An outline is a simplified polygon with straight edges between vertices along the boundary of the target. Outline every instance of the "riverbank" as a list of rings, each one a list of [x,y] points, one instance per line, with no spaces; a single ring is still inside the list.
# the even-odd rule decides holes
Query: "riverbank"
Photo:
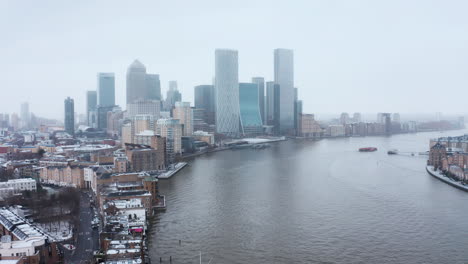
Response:
[[[426,169],[429,174],[434,177],[452,186],[464,191],[468,192],[468,186],[464,185],[457,181],[453,180],[450,178],[431,168],[431,166],[426,166]]]

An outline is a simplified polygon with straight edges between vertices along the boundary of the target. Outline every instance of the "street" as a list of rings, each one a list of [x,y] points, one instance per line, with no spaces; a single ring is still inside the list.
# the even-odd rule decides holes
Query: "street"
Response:
[[[74,250],[64,250],[65,258],[65,263],[91,263],[93,255],[93,251],[99,249],[98,237],[99,235],[98,229],[93,229],[91,223],[93,219],[94,215],[93,210],[90,206],[90,200],[88,192],[81,191],[80,194],[80,209],[79,218],[80,216],[79,226],[77,227],[77,231],[75,243],[76,249]]]

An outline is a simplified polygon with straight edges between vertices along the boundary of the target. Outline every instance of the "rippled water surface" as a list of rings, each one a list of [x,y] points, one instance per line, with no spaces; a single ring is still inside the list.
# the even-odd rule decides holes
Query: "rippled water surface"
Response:
[[[462,134],[466,131],[453,131],[442,133],[425,133],[380,137],[329,139],[317,141],[295,140],[272,144],[270,148],[262,150],[245,149],[224,151],[203,156],[190,161],[190,165],[171,179],[160,181],[160,191],[166,195],[168,207],[166,212],[158,214],[154,220],[151,234],[150,255],[153,263],[159,263],[160,256],[167,264],[171,255],[174,263],[199,263],[199,253],[202,252],[202,263],[223,263],[468,263],[468,194],[429,176],[425,171],[426,157],[407,154],[388,156],[385,151],[395,148],[403,152],[427,151],[429,138],[441,136]],[[379,151],[371,153],[358,153],[357,148],[374,145]]]

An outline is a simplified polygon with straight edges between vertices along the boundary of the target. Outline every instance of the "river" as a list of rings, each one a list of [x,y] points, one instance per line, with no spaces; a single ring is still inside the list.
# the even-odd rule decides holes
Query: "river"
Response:
[[[160,180],[160,192],[166,195],[167,211],[156,216],[151,230],[150,255],[153,263],[159,263],[160,256],[166,264],[172,255],[172,263],[199,263],[200,251],[203,263],[280,263],[468,263],[468,194],[429,176],[425,170],[427,156],[411,156],[409,152],[419,152],[428,150],[429,138],[468,133],[464,131],[436,132],[396,135],[389,137],[370,137],[327,139],[317,141],[307,140],[293,140],[271,144],[271,148],[260,150],[247,149],[222,151],[195,158],[190,165],[169,180]],[[367,146],[378,147],[378,152],[360,153],[356,149]],[[397,149],[401,152],[408,152],[400,155],[387,155],[387,149]]]

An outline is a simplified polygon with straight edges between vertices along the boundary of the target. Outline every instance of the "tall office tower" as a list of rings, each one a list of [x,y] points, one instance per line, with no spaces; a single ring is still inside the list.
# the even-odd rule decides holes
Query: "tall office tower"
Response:
[[[280,90],[279,85],[274,83],[275,82],[268,82],[266,83],[267,91],[267,98],[266,103],[267,107],[267,124],[271,126],[273,126],[273,130],[275,134],[279,134],[279,115],[280,109],[279,111],[280,105]]]
[[[190,104],[190,102],[175,102],[175,107],[173,111],[173,117],[174,119],[178,119],[183,129],[183,136],[191,136],[193,133],[193,115],[192,110]]]
[[[385,125],[385,134],[389,135],[390,134],[392,133],[391,118],[391,114],[389,113],[382,113],[383,118],[383,122]]]
[[[240,112],[239,105],[239,95],[238,72],[238,51],[234,50],[218,49],[215,52],[215,91],[216,132],[222,134],[229,136],[239,136],[239,130]]]
[[[400,114],[398,113],[393,113],[393,117],[392,121],[396,123],[400,123],[401,122],[400,118]]]
[[[115,104],[115,78],[114,73],[98,73],[97,101],[97,105],[105,107],[106,106],[114,106]]]
[[[285,134],[292,134],[294,129],[294,66],[293,51],[288,49],[274,49],[274,78],[275,83],[279,85],[280,93],[280,118],[279,123],[280,129],[280,133]]]
[[[18,130],[20,125],[19,118],[18,114],[14,113],[13,113],[11,117],[11,125],[14,131],[17,131]]]
[[[356,113],[353,114],[353,122],[358,123],[360,123],[362,119],[361,117],[361,113],[356,112]]]
[[[178,90],[177,81],[169,81],[169,88],[166,95],[166,111],[171,111],[174,106],[175,106],[175,102],[180,102],[182,98],[182,96],[180,92]]]
[[[377,116],[377,123],[384,123],[384,113],[378,113]]]
[[[160,101],[161,99],[161,90],[160,79],[158,74],[146,74],[146,88],[148,92],[148,99],[151,100],[156,100]]]
[[[208,124],[215,124],[215,94],[213,85],[198,85],[200,86],[195,86],[194,90],[195,94],[194,96],[195,100],[195,109],[203,109],[204,113],[203,120]]]
[[[64,102],[65,116],[64,122],[65,126],[65,131],[69,134],[73,136],[75,131],[74,128],[75,123],[74,120],[74,101],[72,98],[68,97],[66,98]]]
[[[96,116],[95,111],[96,113],[97,105],[97,91],[87,91],[86,98],[86,111],[87,121],[87,125],[91,127],[95,127],[92,125],[96,123],[96,120],[94,120]]]
[[[146,100],[149,96],[146,80],[146,68],[140,61],[136,60],[128,67],[126,77],[126,82],[127,104],[132,103],[138,100]]]
[[[118,106],[114,106],[98,106],[96,111],[97,123],[97,128],[99,129],[106,130],[107,132],[108,126],[108,118],[109,112],[115,112],[122,111],[122,109]]]
[[[150,115],[156,117],[154,118],[159,118],[161,109],[160,108],[160,101],[156,100],[137,100],[132,103],[127,104],[127,117],[131,119],[132,118],[137,115]]]
[[[258,88],[259,96],[258,95],[259,100],[260,112],[263,125],[264,124],[266,124],[265,111],[265,100],[264,102],[265,94],[265,82],[263,77],[253,77],[251,82],[257,84]]]
[[[296,136],[298,133],[298,88],[294,88],[294,129],[296,133]]]
[[[27,102],[23,102],[21,105],[20,114],[21,124],[21,128],[26,129],[28,129],[30,124],[30,120],[29,103]]]
[[[259,99],[258,84],[254,83],[239,83],[239,98],[240,116],[241,130],[243,135],[259,135],[263,133],[263,126],[260,111]]]
[[[161,119],[157,120],[156,130],[156,134],[160,135],[162,137],[166,138],[166,149],[167,159],[166,159],[169,163],[173,163],[175,155],[181,153],[182,149],[182,145],[181,141],[182,135],[182,127],[178,120],[170,118],[168,119]]]
[[[4,120],[3,118],[4,122],[4,127],[6,128],[10,127],[10,115],[6,113],[5,115],[4,113]]]
[[[349,120],[350,120],[349,115],[348,113],[342,113],[340,117],[340,124],[345,125],[350,123]]]
[[[302,130],[301,123],[301,119],[303,112],[303,104],[302,100],[297,100],[296,103],[296,135],[300,135],[300,131]]]

